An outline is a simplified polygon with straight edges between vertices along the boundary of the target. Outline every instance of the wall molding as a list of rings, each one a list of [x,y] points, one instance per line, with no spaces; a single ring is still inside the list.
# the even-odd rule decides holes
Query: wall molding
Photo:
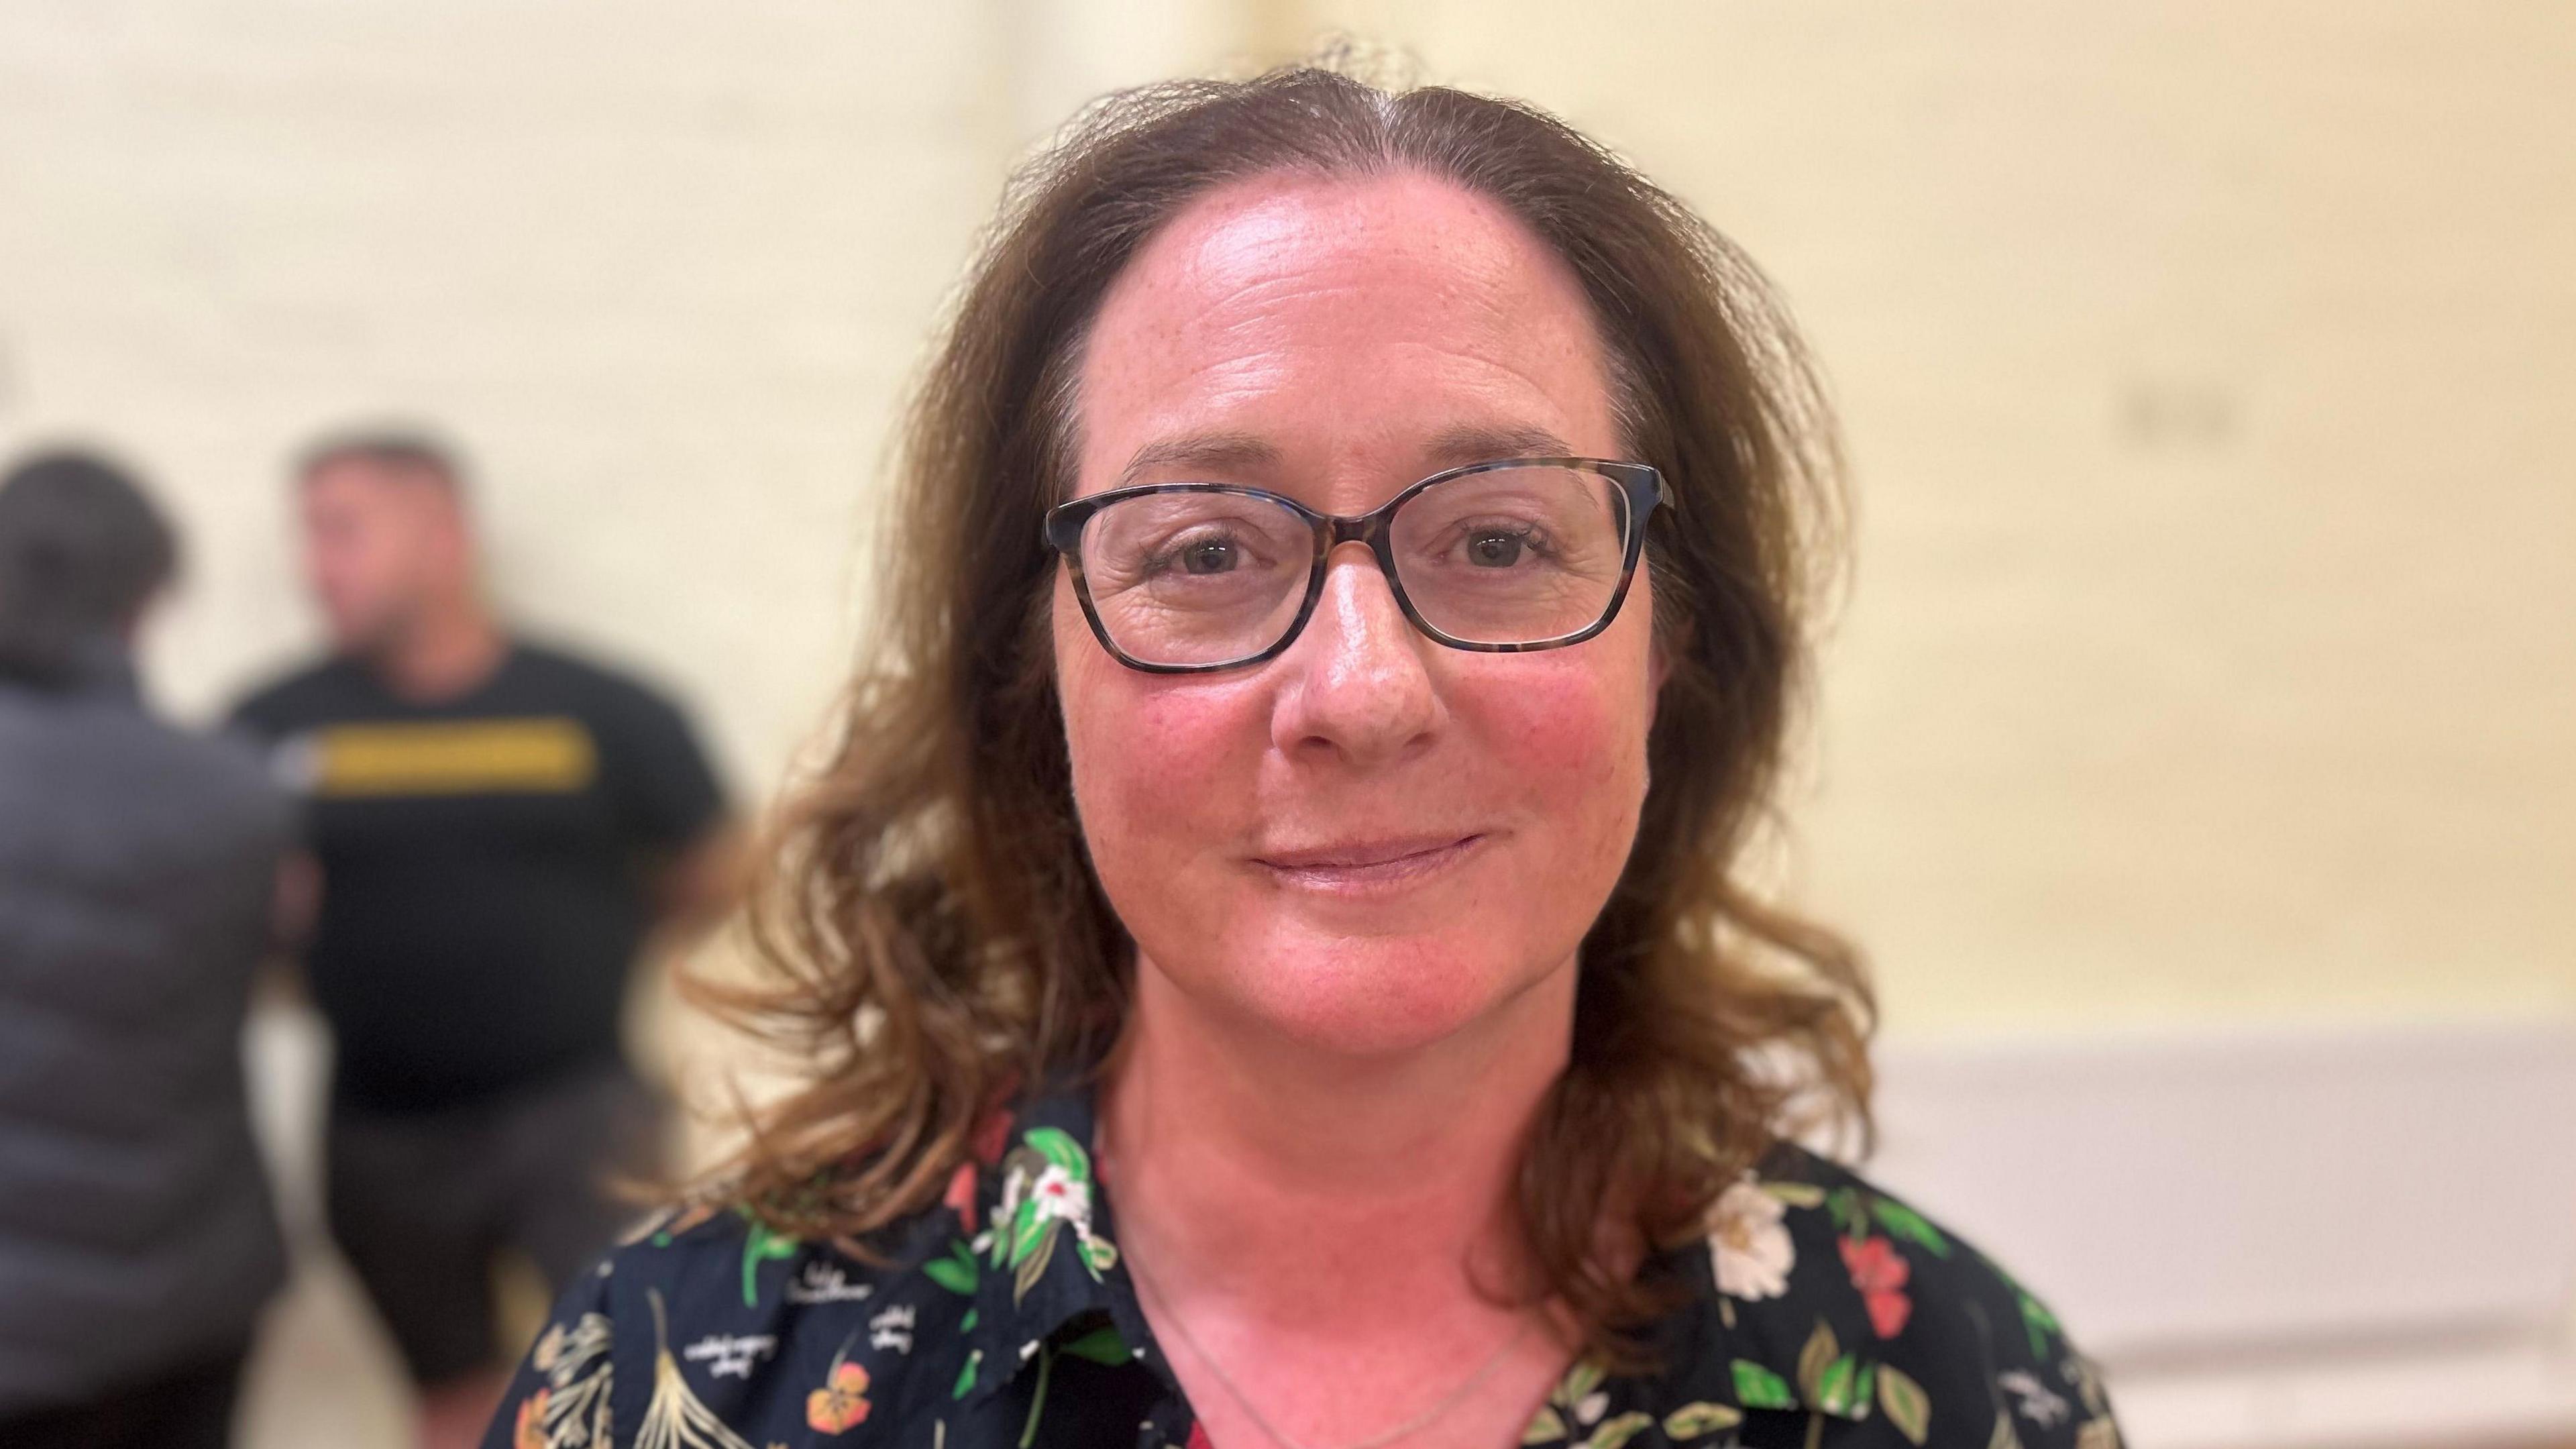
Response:
[[[2576,1437],[2576,1018],[2167,1028],[1988,1039],[1890,1039],[1881,1049],[1881,1138],[1872,1173],[1996,1254],[2058,1308],[2108,1374],[2132,1439],[2144,1449],[2519,1443]]]

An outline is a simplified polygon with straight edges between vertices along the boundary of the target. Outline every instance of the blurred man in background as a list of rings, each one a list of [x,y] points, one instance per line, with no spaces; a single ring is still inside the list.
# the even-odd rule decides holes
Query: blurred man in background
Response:
[[[225,1444],[256,1314],[282,1278],[283,1252],[249,1124],[240,1040],[254,973],[270,942],[270,911],[291,828],[290,806],[237,746],[187,735],[152,718],[139,696],[130,647],[150,601],[174,571],[173,533],[131,478],[96,458],[66,453],[32,459],[0,481],[0,1444],[15,1449],[187,1449]]]
[[[320,883],[319,915],[304,959],[312,996],[337,1041],[325,1178],[331,1229],[382,1313],[421,1392],[424,1445],[472,1442],[501,1386],[492,1286],[497,1251],[524,1253],[559,1290],[629,1216],[611,1179],[655,1171],[664,1125],[621,1049],[621,1012],[633,966],[652,934],[704,924],[730,905],[731,851],[720,787],[681,712],[639,682],[511,635],[484,596],[461,469],[447,450],[421,436],[373,432],[330,440],[306,455],[297,477],[309,580],[329,627],[334,656],[257,692],[238,707],[235,720],[269,743],[279,774],[304,795]]]

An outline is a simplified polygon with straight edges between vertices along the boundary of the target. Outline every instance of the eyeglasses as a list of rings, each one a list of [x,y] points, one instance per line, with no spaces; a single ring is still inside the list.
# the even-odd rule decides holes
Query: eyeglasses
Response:
[[[1399,607],[1415,628],[1443,646],[1477,652],[1528,652],[1574,645],[1597,635],[1615,618],[1641,555],[1648,516],[1672,500],[1663,476],[1649,464],[1540,456],[1471,464],[1424,478],[1365,516],[1326,515],[1270,490],[1213,483],[1151,484],[1112,490],[1060,504],[1045,515],[1045,542],[1065,559],[1086,618],[1103,647],[1126,667],[1157,673],[1198,673],[1260,663],[1285,651],[1308,622],[1323,592],[1329,554],[1354,541],[1370,548]]]

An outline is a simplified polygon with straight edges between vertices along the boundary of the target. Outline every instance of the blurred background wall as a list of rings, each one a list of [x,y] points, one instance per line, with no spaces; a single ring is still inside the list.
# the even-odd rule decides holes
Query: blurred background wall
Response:
[[[1356,30],[1415,39],[1435,75],[1532,96],[1590,126],[1715,218],[1779,279],[1838,389],[1861,509],[1855,589],[1827,659],[1815,795],[1795,810],[1812,899],[1875,946],[1896,1028],[2576,1004],[2576,572],[2563,563],[2576,536],[2576,267],[2576,12],[2560,5],[2146,4],[1387,4],[1331,7]]]
[[[1832,377],[1848,425],[1860,507],[1856,580],[1829,655],[1810,794],[1795,805],[1804,893],[1873,944],[1897,1027],[2576,1003],[2576,571],[2563,564],[2576,533],[2576,107],[2576,12],[2559,5],[1968,5],[1185,0],[1108,4],[440,0],[17,0],[0,10],[0,441],[89,432],[121,445],[165,483],[195,544],[191,587],[151,659],[168,699],[199,712],[308,636],[289,555],[282,457],[319,424],[390,413],[450,427],[474,453],[506,595],[534,624],[605,645],[693,694],[745,787],[769,785],[815,719],[863,622],[854,571],[894,402],[1011,161],[1084,97],[1111,85],[1294,52],[1336,28],[1414,56],[1424,77],[1523,95],[1570,116],[1698,204],[1779,279]]]
[[[1793,890],[1873,949],[1896,1042],[2576,1017],[2576,500],[2576,8],[2547,3],[1757,3],[1753,0],[956,0],[933,6],[822,0],[12,0],[0,9],[0,451],[67,435],[110,442],[160,482],[192,543],[190,584],[148,660],[163,697],[201,718],[253,674],[310,643],[290,549],[284,458],[317,427],[361,417],[426,419],[469,448],[505,597],[527,623],[635,663],[691,697],[747,795],[779,781],[865,632],[863,549],[895,404],[1010,165],[1087,95],[1135,80],[1282,59],[1339,30],[1411,59],[1422,78],[1521,95],[1566,115],[1694,202],[1772,272],[1810,333],[1847,422],[1858,505],[1857,568],[1824,664],[1815,741],[1789,809]]]

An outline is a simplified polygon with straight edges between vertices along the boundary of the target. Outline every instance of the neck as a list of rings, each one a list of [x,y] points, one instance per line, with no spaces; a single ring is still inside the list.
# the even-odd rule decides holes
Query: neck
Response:
[[[506,636],[479,599],[467,596],[438,601],[420,610],[377,648],[367,652],[365,660],[393,694],[415,701],[434,702],[464,695],[484,683],[500,665],[508,647]]]
[[[1568,1059],[1575,973],[1571,962],[1469,1029],[1425,1048],[1367,1058],[1319,1050],[1205,1010],[1142,960],[1127,1034],[1111,1070],[1100,1117],[1120,1236],[1141,1247],[1165,1287],[1267,1302],[1278,1313],[1360,1316],[1416,1295],[1502,1286],[1520,1261],[1510,1202],[1528,1126]]]

